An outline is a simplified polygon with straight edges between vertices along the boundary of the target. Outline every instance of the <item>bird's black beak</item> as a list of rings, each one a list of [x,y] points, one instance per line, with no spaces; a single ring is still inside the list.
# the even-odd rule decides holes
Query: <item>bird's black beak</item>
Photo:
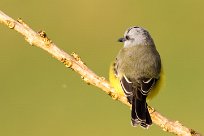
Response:
[[[119,37],[118,42],[125,42],[127,40],[123,37],[121,38],[120,39]]]

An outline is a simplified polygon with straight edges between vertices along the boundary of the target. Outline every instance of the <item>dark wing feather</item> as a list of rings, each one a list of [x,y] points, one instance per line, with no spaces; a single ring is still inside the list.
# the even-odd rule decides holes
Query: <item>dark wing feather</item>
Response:
[[[131,103],[132,104],[133,90],[133,83],[125,76],[124,75],[120,81],[122,88],[130,104]]]
[[[140,78],[140,82],[141,86],[140,90],[143,95],[147,95],[155,84],[157,80],[156,78]]]
[[[144,128],[148,128],[152,123],[152,121],[150,115],[148,111],[146,100],[147,95],[155,84],[157,80],[156,78],[140,78],[138,84],[135,86],[132,81],[125,76],[123,76],[120,81],[122,88],[130,104],[132,104],[131,117],[131,121],[133,126],[137,126],[139,124]]]

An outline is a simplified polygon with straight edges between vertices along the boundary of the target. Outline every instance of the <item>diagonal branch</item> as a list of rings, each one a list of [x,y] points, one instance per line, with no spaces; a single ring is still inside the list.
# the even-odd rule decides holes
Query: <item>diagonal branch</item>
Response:
[[[5,14],[1,11],[0,12],[0,23],[3,24],[16,31],[23,35],[25,39],[28,43],[32,45],[40,48],[46,51],[52,55],[55,58],[60,61],[67,67],[72,69],[80,75],[81,75],[82,80],[83,80],[88,84],[90,84],[96,86],[109,95],[115,100],[117,100],[130,107],[130,105],[127,101],[126,97],[117,94],[114,89],[109,83],[110,82],[106,81],[104,77],[100,77],[96,75],[93,71],[88,68],[81,59],[75,52],[70,55],[60,49],[49,39],[44,31],[35,32],[26,24],[20,19],[15,20]],[[160,127],[165,131],[181,136],[200,136],[202,135],[192,129],[186,127],[177,121],[172,121],[163,116],[158,112],[153,109],[153,108],[149,107],[149,111],[150,111],[153,122]]]

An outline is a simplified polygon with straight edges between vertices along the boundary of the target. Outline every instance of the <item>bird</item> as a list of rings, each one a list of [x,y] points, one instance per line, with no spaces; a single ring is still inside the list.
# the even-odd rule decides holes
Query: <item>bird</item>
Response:
[[[131,124],[135,127],[139,125],[143,128],[149,128],[152,124],[152,120],[149,111],[148,112],[147,98],[150,99],[157,94],[160,89],[162,82],[163,75],[162,77],[163,72],[160,55],[149,32],[145,29],[141,27],[137,26],[129,27],[125,32],[123,37],[118,39],[118,41],[124,43],[124,46],[120,50],[114,62],[111,64],[109,72],[109,79],[110,83],[120,95],[125,95],[128,101],[131,105]]]

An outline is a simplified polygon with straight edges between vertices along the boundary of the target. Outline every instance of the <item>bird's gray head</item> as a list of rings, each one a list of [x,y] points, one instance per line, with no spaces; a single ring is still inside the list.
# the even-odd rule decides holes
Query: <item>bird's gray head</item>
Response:
[[[133,27],[131,27],[127,29],[124,35],[125,36],[121,38],[117,41],[122,42],[124,42],[124,47],[128,47],[138,45],[145,45],[154,46],[154,44],[153,40],[150,35],[148,31],[141,27],[135,26]]]

